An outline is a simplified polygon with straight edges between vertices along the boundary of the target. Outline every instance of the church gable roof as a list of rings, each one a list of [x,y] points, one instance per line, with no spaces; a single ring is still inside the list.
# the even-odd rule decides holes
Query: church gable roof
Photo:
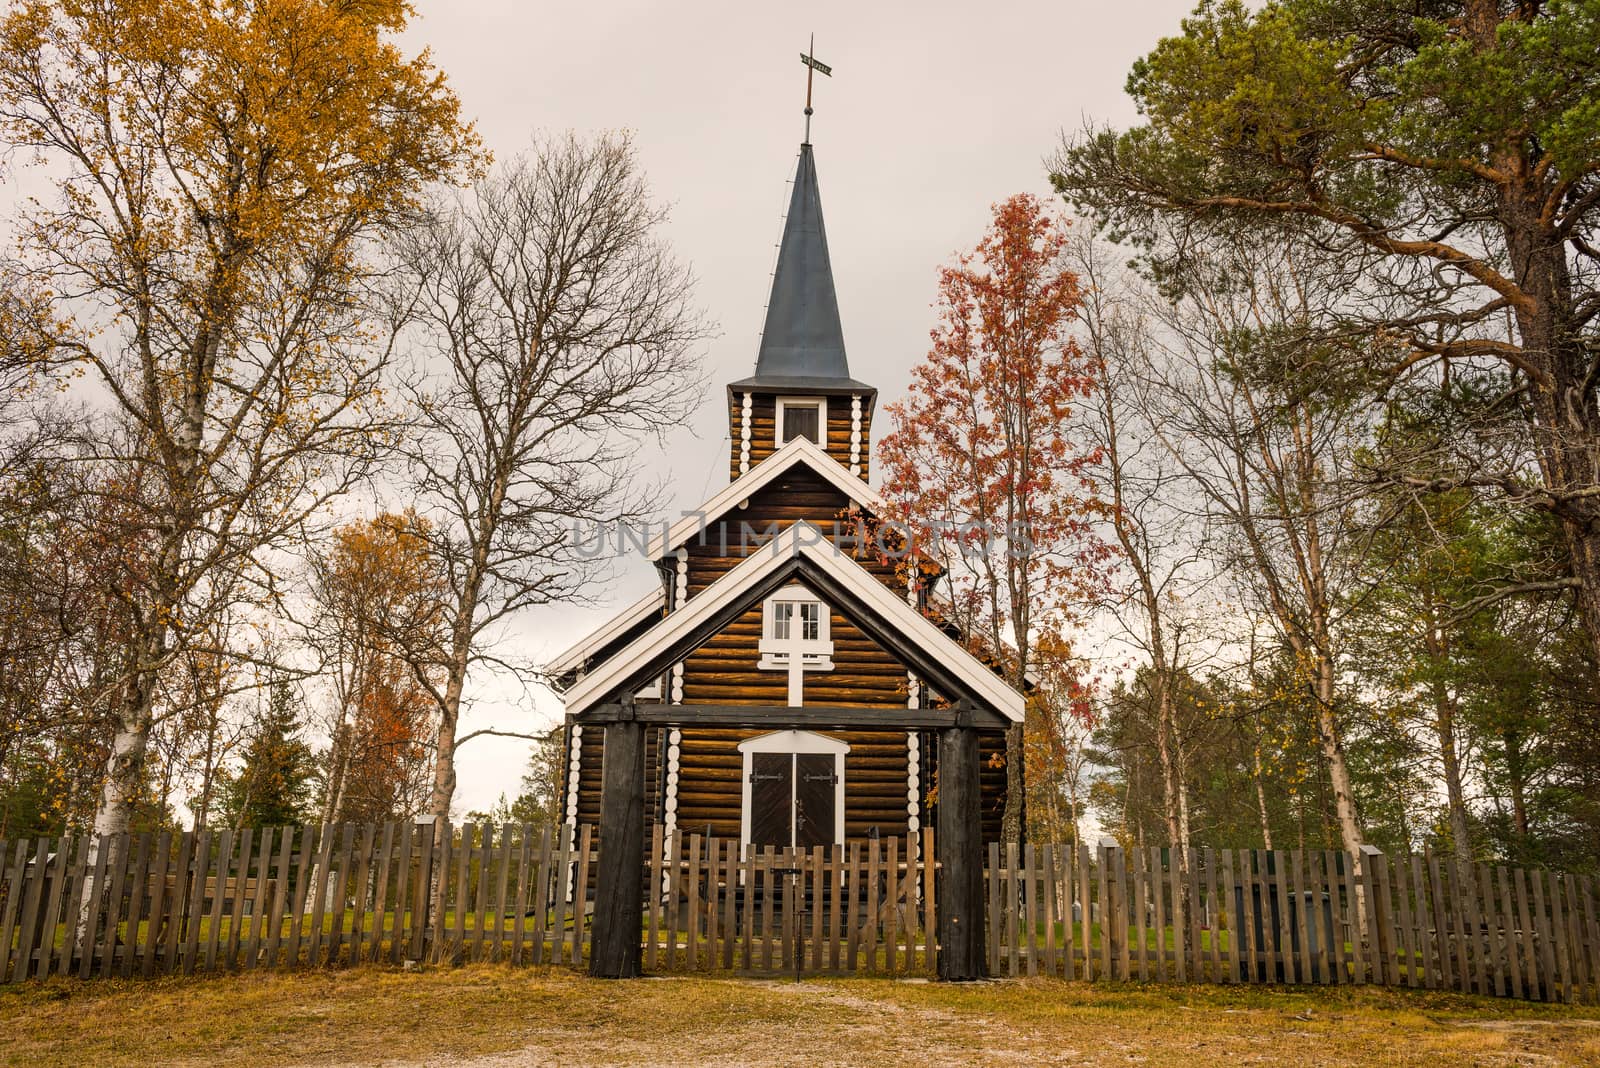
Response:
[[[652,559],[660,560],[689,541],[797,465],[804,464],[845,495],[848,500],[874,516],[884,514],[884,500],[860,478],[853,475],[819,446],[804,437],[795,437],[717,494],[668,528],[664,536],[658,533],[650,543],[649,554]]]
[[[589,661],[602,658],[626,639],[638,636],[651,622],[660,619],[666,607],[665,589],[658,584],[649,594],[616,614],[595,630],[544,664],[543,671],[547,677],[560,683],[565,677],[585,669]]]
[[[812,523],[796,523],[727,572],[719,581],[665,617],[574,684],[565,696],[568,713],[576,714],[642,687],[673,663],[683,659],[753,605],[790,581],[798,580],[847,617],[941,693],[965,699],[1012,722],[1022,720],[1024,698],[988,667],[849,557],[839,552]]]

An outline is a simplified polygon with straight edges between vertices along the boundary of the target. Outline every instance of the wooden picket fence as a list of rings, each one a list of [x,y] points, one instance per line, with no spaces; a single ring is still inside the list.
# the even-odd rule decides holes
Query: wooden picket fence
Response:
[[[932,974],[937,966],[934,843],[931,828],[918,837],[857,840],[827,848],[741,850],[738,841],[665,831],[658,825],[652,831],[647,875],[643,964],[648,973],[719,969],[754,974]]]
[[[392,823],[123,835],[93,846],[87,835],[0,843],[0,982],[52,976],[138,976],[413,961],[453,964],[472,959],[583,968],[587,960],[599,846],[588,828],[539,831],[526,825],[445,827]],[[1600,1002],[1600,904],[1591,878],[1480,863],[1468,869],[1433,854],[1389,856],[1368,848],[1359,859],[1338,851],[1123,849],[1107,841],[1098,846],[990,846],[985,871],[988,971],[993,975],[1218,983],[1379,984],[1566,1002]],[[939,881],[932,833],[800,850],[742,850],[735,840],[666,831],[653,827],[644,871],[641,963],[647,973],[702,971],[753,974],[935,974]]]
[[[490,959],[533,964],[582,964],[588,936],[585,903],[592,893],[594,850],[589,827],[574,835],[515,825],[448,828],[436,844],[432,824],[320,826],[113,836],[94,849],[89,835],[0,844],[0,982],[59,975],[128,976],[410,961],[451,962]]]
[[[88,835],[0,844],[0,982],[63,975],[110,977],[411,961],[443,963],[484,960],[583,967],[587,960],[598,854],[591,827],[539,831],[520,825],[449,827],[436,843],[433,826],[390,823],[113,836],[95,850]],[[934,903],[931,831],[908,856],[898,838],[854,842],[834,849],[741,851],[736,842],[654,829],[646,888],[644,952],[651,971],[730,970],[751,973],[930,972],[936,962],[930,938]]]
[[[1108,842],[1096,847],[1062,845],[990,847],[986,870],[989,973],[999,976],[1053,975],[1090,980],[1147,980],[1208,983],[1374,984],[1565,1002],[1600,1002],[1600,905],[1591,878],[1480,863],[1467,868],[1434,854],[1389,856],[1367,846],[1359,859],[1340,851],[1123,848]]]

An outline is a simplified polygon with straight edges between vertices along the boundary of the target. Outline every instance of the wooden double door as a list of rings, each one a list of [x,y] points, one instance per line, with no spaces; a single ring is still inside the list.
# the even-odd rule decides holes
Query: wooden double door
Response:
[[[806,847],[834,844],[837,810],[840,800],[834,755],[825,753],[759,752],[751,754],[750,826],[751,844],[755,846]]]

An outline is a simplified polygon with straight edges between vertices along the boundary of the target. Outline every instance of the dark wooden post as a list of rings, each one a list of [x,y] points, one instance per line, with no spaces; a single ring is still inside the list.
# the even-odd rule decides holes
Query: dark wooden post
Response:
[[[589,975],[602,978],[631,978],[640,976],[642,925],[644,762],[644,727],[636,718],[631,699],[615,708],[615,719],[604,724],[600,841]]]
[[[1372,983],[1387,984],[1393,974],[1393,986],[1398,984],[1393,944],[1387,936],[1389,904],[1387,890],[1387,881],[1382,878],[1382,869],[1386,862],[1384,852],[1369,844],[1363,844],[1359,849],[1361,887],[1363,900],[1358,899],[1358,912],[1364,907],[1369,950]],[[1470,885],[1463,888],[1470,895]]]
[[[985,977],[985,942],[983,886],[983,850],[981,820],[978,737],[969,707],[957,708],[955,725],[939,731],[939,754],[936,853],[943,872],[938,909],[938,978],[947,981],[970,981]]]

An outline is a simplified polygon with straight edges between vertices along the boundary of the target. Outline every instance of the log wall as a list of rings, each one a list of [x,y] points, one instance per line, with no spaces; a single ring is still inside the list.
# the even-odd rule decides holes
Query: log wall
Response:
[[[895,562],[879,560],[871,545],[855,546],[851,542],[860,532],[848,510],[851,501],[840,491],[806,466],[798,466],[752,496],[744,507],[736,508],[692,539],[685,547],[688,557],[688,594],[692,598],[767,542],[772,536],[803,520],[818,526],[831,541],[842,542],[846,553],[892,589],[903,594],[905,580],[896,574]]]
[[[749,464],[751,468],[775,452],[776,416],[777,395],[756,393],[752,400]],[[848,470],[850,465],[851,399],[850,395],[832,395],[827,397],[827,429],[824,450]],[[741,433],[742,393],[730,394],[729,411],[731,435],[730,480],[738,479],[741,454]],[[869,473],[871,410],[867,407],[868,397],[864,394],[859,459],[862,480],[867,480]]]
[[[890,728],[883,731],[820,731],[851,746],[845,758],[845,832],[848,837],[903,835],[907,833],[907,732]],[[684,729],[678,815],[679,826],[695,832],[738,839],[741,828],[743,756],[736,748],[742,741],[768,732],[760,730]],[[919,785],[919,802],[927,789]],[[785,729],[780,721],[773,729]]]

